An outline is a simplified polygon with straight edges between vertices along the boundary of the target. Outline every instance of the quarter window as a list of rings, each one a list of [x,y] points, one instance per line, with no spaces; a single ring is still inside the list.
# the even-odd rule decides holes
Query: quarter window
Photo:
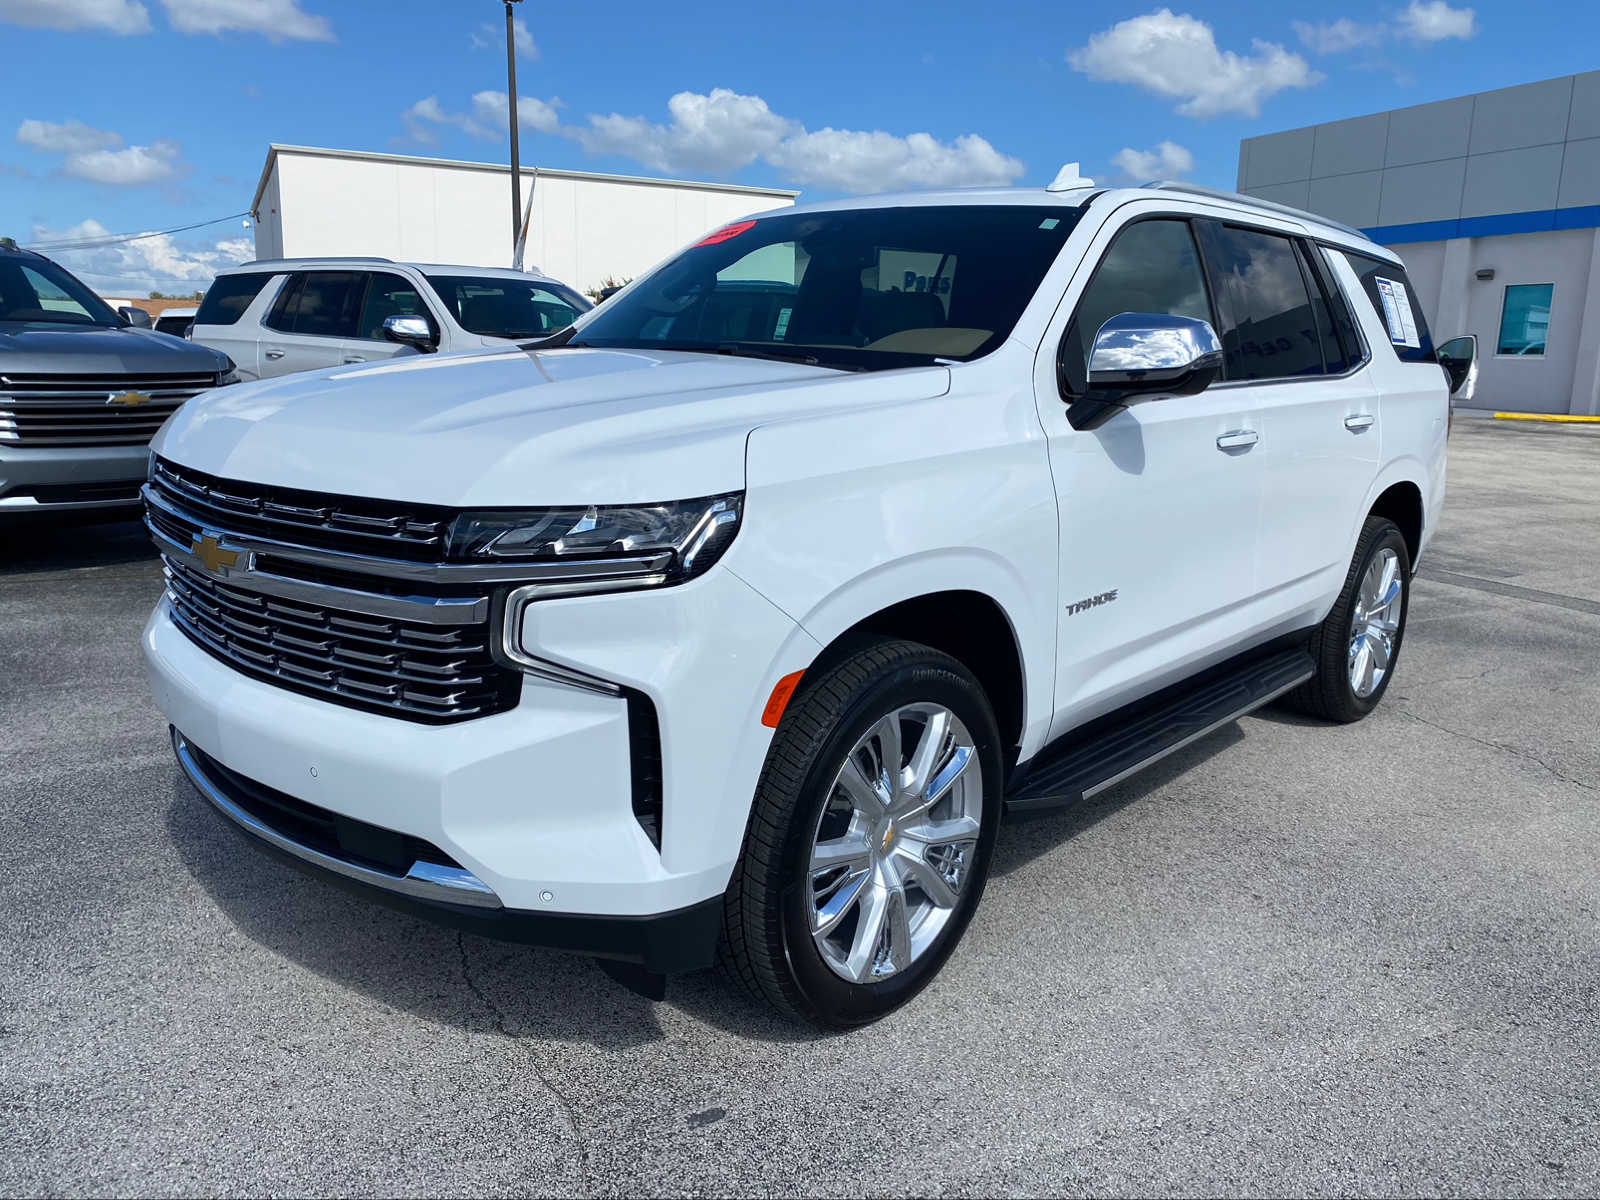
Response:
[[[1511,285],[1505,287],[1496,354],[1537,357],[1545,355],[1553,295],[1553,284]]]
[[[1288,238],[1251,229],[1214,225],[1207,244],[1207,262],[1226,322],[1222,338],[1228,380],[1257,380],[1324,374],[1321,327],[1330,327],[1325,305],[1320,315],[1315,311],[1294,245]]]
[[[1365,292],[1380,322],[1388,332],[1391,347],[1402,362],[1437,362],[1436,354],[1421,304],[1402,266],[1345,250],[1349,264],[1361,280]],[[1397,299],[1402,293],[1406,302],[1404,311],[1398,310]]]
[[[244,312],[254,301],[266,284],[273,276],[269,273],[248,273],[218,276],[207,290],[194,319],[194,325],[233,325],[240,320]]]
[[[1059,361],[1062,382],[1069,395],[1082,395],[1086,387],[1088,359],[1096,333],[1111,317],[1130,312],[1184,316],[1216,324],[1189,224],[1181,220],[1155,219],[1139,221],[1121,230],[1096,269],[1063,338]]]

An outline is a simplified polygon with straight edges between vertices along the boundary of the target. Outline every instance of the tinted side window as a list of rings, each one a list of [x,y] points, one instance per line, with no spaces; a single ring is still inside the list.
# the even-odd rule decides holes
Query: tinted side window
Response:
[[[1306,244],[1307,260],[1313,278],[1319,282],[1326,299],[1347,369],[1352,369],[1367,361],[1369,356],[1350,305],[1329,263],[1326,250],[1314,244]]]
[[[1437,362],[1436,353],[1421,305],[1403,267],[1349,251],[1344,251],[1351,266],[1361,280],[1365,292],[1389,338],[1396,355],[1404,362]],[[1396,303],[1400,294],[1405,298],[1406,304]]]
[[[280,331],[312,336],[350,337],[355,335],[359,310],[365,292],[366,276],[360,272],[304,272],[292,277],[273,309],[269,324]]]
[[[1088,356],[1096,333],[1108,319],[1126,312],[1156,313],[1189,317],[1215,323],[1189,223],[1174,219],[1155,219],[1136,222],[1120,232],[1098,265],[1063,338],[1059,361],[1062,380],[1069,394],[1082,395],[1086,384]]]
[[[383,272],[372,273],[358,324],[358,337],[367,340],[383,340],[383,321],[390,316],[418,315],[426,318],[431,329],[436,324],[423,304],[414,285],[403,277]]]
[[[1228,380],[1256,380],[1323,374],[1324,366],[1321,339],[1311,300],[1294,245],[1288,238],[1241,227],[1210,225],[1206,248],[1207,264],[1225,323],[1222,335]]]
[[[1336,328],[1326,289],[1314,270],[1311,248],[1308,244],[1297,240],[1295,246],[1310,297],[1312,314],[1322,348],[1325,372],[1338,375],[1354,364],[1348,353]]]
[[[201,325],[231,325],[236,324],[272,276],[269,272],[220,276],[216,279],[206,293],[194,318],[194,323]]]

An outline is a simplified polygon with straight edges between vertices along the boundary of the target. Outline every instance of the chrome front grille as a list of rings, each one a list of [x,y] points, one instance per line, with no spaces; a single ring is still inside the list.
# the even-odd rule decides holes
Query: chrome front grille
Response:
[[[436,507],[403,505],[225,480],[157,459],[154,465],[153,485],[169,500],[214,527],[338,551],[430,562],[443,561],[449,520],[453,514]]]
[[[216,375],[209,373],[71,376],[37,375],[0,375],[0,445],[67,446],[138,445],[148,443],[170,414],[189,398],[216,385]]]
[[[474,718],[512,708],[519,697],[523,674],[497,661],[493,648],[495,591],[490,581],[452,577],[450,567],[330,548],[344,543],[353,531],[334,522],[341,515],[371,516],[380,502],[294,493],[205,476],[161,464],[145,492],[147,525],[162,553],[171,619],[195,644],[244,674],[338,704],[434,725]],[[277,511],[290,505],[315,512],[302,523]],[[268,538],[251,531],[264,525],[276,536]],[[402,520],[398,536],[410,537]]]

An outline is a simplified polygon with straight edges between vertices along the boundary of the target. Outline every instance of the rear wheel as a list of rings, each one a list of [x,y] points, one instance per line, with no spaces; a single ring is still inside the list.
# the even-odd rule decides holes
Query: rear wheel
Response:
[[[1001,765],[996,724],[978,681],[954,659],[917,643],[884,640],[865,643],[804,680],[775,734],[758,789],[741,861],[726,896],[723,963],[752,993],[788,1013],[835,1027],[865,1024],[908,1000],[932,978],[957,943],[981,895],[999,819]]]
[[[1401,649],[1409,600],[1411,565],[1406,542],[1398,527],[1386,518],[1367,517],[1340,595],[1328,616],[1313,635],[1310,647],[1318,672],[1288,698],[1291,705],[1307,713],[1343,723],[1359,720],[1377,706],[1389,684]]]

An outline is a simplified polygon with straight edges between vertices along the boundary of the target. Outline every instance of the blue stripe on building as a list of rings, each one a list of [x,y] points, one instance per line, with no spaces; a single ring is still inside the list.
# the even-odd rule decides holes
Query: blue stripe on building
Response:
[[[1577,207],[1372,227],[1362,230],[1370,239],[1382,245],[1394,245],[1459,238],[1482,237],[1600,227],[1600,205]]]

